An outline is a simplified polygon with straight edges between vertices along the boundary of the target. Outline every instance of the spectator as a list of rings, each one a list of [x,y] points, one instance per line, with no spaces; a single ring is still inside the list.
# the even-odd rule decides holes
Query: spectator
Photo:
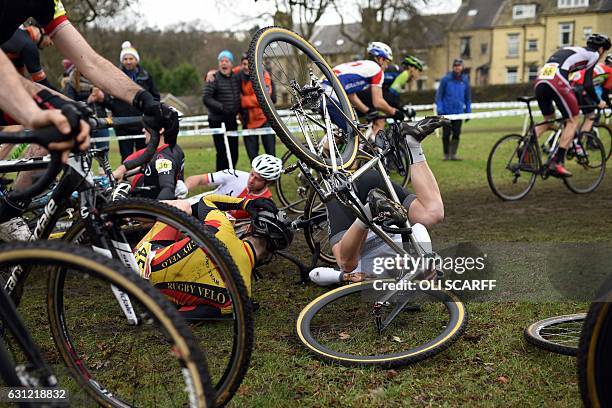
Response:
[[[70,74],[74,68],[74,65],[72,61],[68,59],[63,59],[62,61],[62,65],[64,70],[61,77],[60,82],[60,88],[64,91],[65,91],[67,83],[68,83]]]
[[[70,71],[64,90],[64,94],[75,101],[84,102],[88,104],[98,118],[103,118],[107,116],[106,110],[103,105],[104,99],[104,95],[100,89],[95,87],[90,81],[83,76],[78,69],[75,68]],[[92,132],[92,138],[108,138],[109,134],[108,129],[100,129]],[[102,149],[108,151],[109,145],[109,141],[94,141],[93,148]],[[99,167],[99,173],[103,175],[103,170]]]
[[[463,74],[464,68],[464,63],[462,59],[455,59],[453,63],[452,71],[442,78],[436,93],[436,99],[437,115],[443,115],[469,113],[471,112],[471,94],[468,76]],[[443,127],[443,144],[444,160],[461,160],[457,156],[462,120],[451,120],[451,128]]]
[[[243,54],[241,64],[241,107],[245,111],[243,123],[247,129],[255,129],[269,126],[267,119],[257,100],[250,77],[247,54]],[[251,162],[259,155],[259,135],[249,135],[243,137],[246,150]],[[275,157],[275,134],[261,135],[265,153]],[[268,93],[271,93],[271,81],[269,73],[265,72],[264,79]]]
[[[212,128],[219,128],[224,124],[227,131],[237,130],[237,115],[240,109],[240,100],[241,76],[233,73],[232,69],[234,60],[233,54],[227,50],[222,50],[218,56],[218,71],[214,73],[214,78],[212,82],[206,81],[203,93],[203,102],[208,110],[209,126]],[[222,133],[213,135],[216,152],[216,170],[218,171],[226,169],[230,167],[228,162],[224,139]],[[228,140],[233,166],[234,168],[238,159],[238,139],[231,136]]]
[[[120,53],[121,68],[124,73],[145,90],[151,93],[156,101],[160,101],[160,96],[153,79],[148,72],[140,66],[140,57],[138,52],[129,41],[125,41],[122,45],[122,49]],[[133,106],[121,100],[98,94],[96,100],[103,96],[105,106],[109,108],[115,117],[121,117],[140,116],[141,112]],[[132,153],[145,147],[146,145],[144,138],[138,139],[120,140],[119,145],[122,162]],[[143,131],[141,126],[125,127],[116,130],[117,136],[140,134]]]

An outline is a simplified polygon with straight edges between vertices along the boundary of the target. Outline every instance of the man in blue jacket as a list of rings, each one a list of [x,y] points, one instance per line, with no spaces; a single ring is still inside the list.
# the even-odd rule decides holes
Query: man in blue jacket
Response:
[[[454,59],[453,64],[452,71],[442,78],[436,93],[437,115],[445,115],[467,113],[471,113],[471,94],[468,76],[463,74],[464,67],[464,63],[462,59]],[[443,144],[444,160],[460,160],[456,155],[459,143],[459,139],[461,130],[462,120],[451,120],[451,128],[443,127]]]

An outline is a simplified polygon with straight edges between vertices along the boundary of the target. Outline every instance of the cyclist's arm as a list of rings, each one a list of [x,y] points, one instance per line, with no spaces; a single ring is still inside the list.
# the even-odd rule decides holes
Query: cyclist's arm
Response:
[[[360,112],[364,114],[368,112],[369,108],[365,105],[357,95],[356,93],[353,93],[348,95],[349,100],[354,108]]]
[[[160,191],[157,197],[158,200],[167,200],[174,199],[175,197],[176,178],[174,165],[172,160],[160,157],[155,160],[155,167],[158,174],[158,182],[160,189]]]
[[[384,99],[383,94],[382,87],[376,86],[371,87],[372,96],[372,100],[374,107],[378,110],[380,110],[389,115],[395,115],[396,109],[390,106]]]
[[[132,105],[134,97],[142,88],[133,81],[114,65],[94,51],[78,31],[68,22],[55,32],[52,38],[57,49],[67,58],[75,62],[75,65],[85,77],[105,92]]]
[[[363,228],[356,222],[354,222],[341,239],[341,240],[332,247],[332,250],[339,266],[343,272],[352,272],[357,267],[364,242],[367,236],[368,230]]]
[[[593,73],[595,65],[586,70],[584,80],[584,89],[593,101],[595,105],[599,105],[600,99],[595,90],[595,87],[593,83]]]
[[[399,94],[399,93],[403,92],[403,90],[406,84],[409,80],[409,74],[408,69],[406,69],[400,73],[394,80],[391,85],[390,88]]]
[[[222,211],[240,210],[243,209],[243,205],[246,200],[242,198],[231,197],[226,195],[211,194],[206,196],[201,199],[206,202],[207,201],[214,204],[215,207]]]
[[[31,77],[32,81],[59,92],[49,81],[44,70],[40,62],[40,56],[39,51],[36,45],[29,40],[22,50],[22,58],[27,70]]]

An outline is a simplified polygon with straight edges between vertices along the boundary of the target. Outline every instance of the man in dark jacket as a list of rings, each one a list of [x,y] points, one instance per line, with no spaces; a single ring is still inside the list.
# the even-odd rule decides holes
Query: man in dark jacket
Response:
[[[240,94],[241,86],[241,79],[240,75],[233,73],[232,70],[234,58],[231,52],[227,50],[223,50],[218,56],[218,70],[214,75],[214,81],[206,83],[204,87],[203,102],[208,110],[209,127],[214,128],[220,128],[224,122],[227,131],[237,130],[237,115],[241,108]],[[216,152],[216,170],[218,171],[226,169],[230,167],[228,162],[224,139],[222,133],[213,135]],[[235,168],[238,158],[238,139],[231,136],[228,140],[233,165]]]
[[[463,74],[464,67],[464,63],[462,59],[455,59],[453,63],[452,71],[442,78],[436,93],[436,99],[437,115],[443,115],[471,113],[471,94],[468,76]],[[459,160],[456,155],[458,149],[462,120],[451,120],[451,128],[443,127],[443,144],[444,160]]]
[[[140,57],[138,52],[129,41],[125,41],[122,45],[122,50],[120,54],[121,66],[122,71],[135,82],[147,91],[151,93],[156,101],[160,101],[160,96],[153,79],[148,72],[139,65]],[[114,117],[122,117],[139,116],[141,112],[133,106],[118,99],[106,97],[105,104],[111,111]],[[123,162],[132,152],[145,148],[146,144],[144,139],[119,140],[120,153]],[[116,130],[117,136],[131,135],[143,133],[140,125],[132,128],[122,128]]]

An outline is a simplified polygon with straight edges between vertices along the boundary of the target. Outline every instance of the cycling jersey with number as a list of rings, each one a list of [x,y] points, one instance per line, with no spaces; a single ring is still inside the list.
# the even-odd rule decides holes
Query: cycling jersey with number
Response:
[[[14,33],[28,18],[33,17],[42,25],[46,33],[52,37],[62,26],[68,23],[66,12],[61,0],[0,0],[0,44],[5,42],[11,38]]]
[[[139,187],[150,187],[150,190],[143,191],[137,195],[163,200],[175,199],[175,191],[177,180],[184,180],[184,153],[178,145],[171,147],[167,144],[164,144],[159,147],[151,160],[143,167],[143,171],[135,176],[131,182],[132,188]],[[135,159],[143,154],[146,149],[142,149],[127,157],[124,163]]]
[[[336,74],[346,93],[349,94],[356,93],[372,86],[382,87],[384,80],[384,74],[382,69],[375,61],[367,60],[358,61],[341,64],[333,68],[333,72]],[[324,79],[323,84],[328,86],[330,85],[328,81]]]
[[[222,278],[216,266],[204,250],[174,229],[158,221],[135,247],[134,252],[141,276],[149,280],[173,302],[182,306],[208,305],[219,309],[223,313],[231,313],[231,301]],[[198,218],[203,220],[205,228],[211,232],[224,244],[239,270],[249,295],[251,294],[251,275],[255,262],[255,252],[249,243],[238,238],[230,221],[224,211],[235,210],[242,207],[243,199],[212,194],[204,197],[198,205]]]
[[[227,195],[232,197],[253,199],[258,198],[272,198],[272,194],[267,186],[261,193],[257,194],[250,192],[247,187],[247,183],[249,178],[249,173],[244,171],[227,169],[225,170],[207,174],[209,182],[209,184],[218,186],[213,193],[220,195]],[[243,219],[251,217],[246,211],[240,210],[230,211],[231,216],[237,219]]]

